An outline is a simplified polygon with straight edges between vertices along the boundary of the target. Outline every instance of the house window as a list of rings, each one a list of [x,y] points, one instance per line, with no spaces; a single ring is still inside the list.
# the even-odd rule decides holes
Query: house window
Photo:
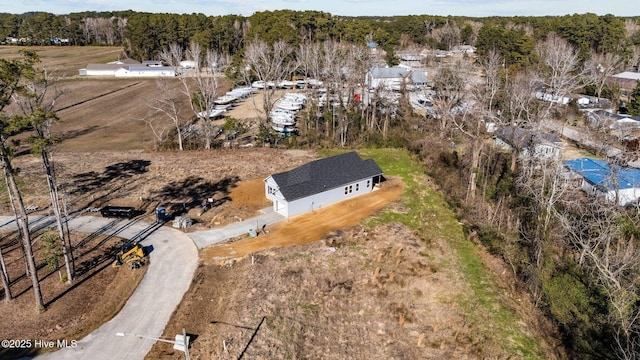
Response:
[[[275,194],[276,190],[276,189],[270,186],[268,188],[268,193],[271,194]]]
[[[348,187],[345,187],[345,189],[344,194],[347,195],[348,193]]]
[[[349,193],[352,193],[353,189],[353,186],[351,185],[349,185]]]
[[[371,180],[367,180],[366,188],[369,188],[371,184]]]
[[[355,191],[358,192],[359,190],[359,184],[356,184]]]

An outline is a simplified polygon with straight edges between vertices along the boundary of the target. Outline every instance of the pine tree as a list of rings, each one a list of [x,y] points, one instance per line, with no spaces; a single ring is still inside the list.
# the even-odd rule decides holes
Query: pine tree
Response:
[[[636,116],[640,116],[640,81],[638,81],[636,86],[632,92],[629,97],[628,112],[629,115]]]
[[[22,57],[17,59],[0,59],[0,164],[2,165],[7,182],[7,190],[10,194],[16,215],[16,221],[20,233],[27,266],[28,274],[32,281],[37,311],[43,311],[44,304],[37,272],[28,223],[28,217],[15,176],[15,171],[12,165],[12,160],[15,153],[14,147],[11,141],[11,137],[23,131],[28,127],[28,123],[23,117],[7,114],[4,109],[12,102],[13,96],[28,91],[24,86],[24,81],[34,75],[34,64],[39,61],[35,52],[21,51]]]

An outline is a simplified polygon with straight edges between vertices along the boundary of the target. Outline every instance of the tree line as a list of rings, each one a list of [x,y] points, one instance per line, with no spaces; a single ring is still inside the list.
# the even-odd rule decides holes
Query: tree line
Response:
[[[640,43],[640,38],[637,34],[630,38],[626,36],[626,20],[635,20],[611,15],[579,14],[563,16],[528,17],[500,17],[478,18],[455,16],[414,15],[385,17],[346,17],[318,11],[300,11],[284,10],[257,12],[250,16],[229,15],[219,16],[208,16],[201,14],[161,14],[128,11],[110,12],[83,12],[58,15],[42,12],[33,12],[21,14],[0,13],[0,41],[9,37],[22,40],[23,45],[49,45],[60,44],[53,39],[67,39],[69,45],[124,45],[128,55],[139,60],[156,59],[164,47],[176,42],[185,49],[192,40],[198,42],[201,47],[230,55],[241,53],[251,40],[258,38],[270,44],[282,40],[293,46],[308,42],[321,42],[329,40],[357,43],[372,42],[384,49],[402,49],[416,46],[447,50],[458,44],[477,45],[479,49],[487,51],[499,41],[507,62],[528,62],[530,43],[543,39],[551,31],[566,39],[584,54],[591,48],[599,52],[609,52]]]

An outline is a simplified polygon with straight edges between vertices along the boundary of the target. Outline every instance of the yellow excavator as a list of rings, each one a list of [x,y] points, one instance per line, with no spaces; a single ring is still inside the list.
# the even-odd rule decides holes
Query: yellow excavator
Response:
[[[145,262],[146,253],[144,248],[136,242],[131,242],[129,243],[125,243],[120,249],[112,266],[115,267],[121,266],[125,264],[129,264],[132,269],[137,269],[143,266]]]

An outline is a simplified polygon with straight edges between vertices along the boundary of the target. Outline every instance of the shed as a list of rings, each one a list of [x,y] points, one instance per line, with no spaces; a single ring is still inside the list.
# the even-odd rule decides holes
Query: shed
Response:
[[[287,217],[296,215],[311,211],[333,203],[370,192],[374,189],[375,185],[381,182],[383,178],[383,172],[373,159],[362,160],[355,151],[343,154],[313,161],[288,171],[271,175],[264,180],[266,197],[273,202],[273,207],[275,211]]]
[[[620,206],[625,206],[636,203],[640,197],[640,169],[622,167],[615,165],[610,165],[607,161],[588,158],[578,158],[580,159],[568,160],[564,162],[565,167],[578,174],[582,177],[581,189],[589,194],[603,196],[608,202],[616,202]]]

